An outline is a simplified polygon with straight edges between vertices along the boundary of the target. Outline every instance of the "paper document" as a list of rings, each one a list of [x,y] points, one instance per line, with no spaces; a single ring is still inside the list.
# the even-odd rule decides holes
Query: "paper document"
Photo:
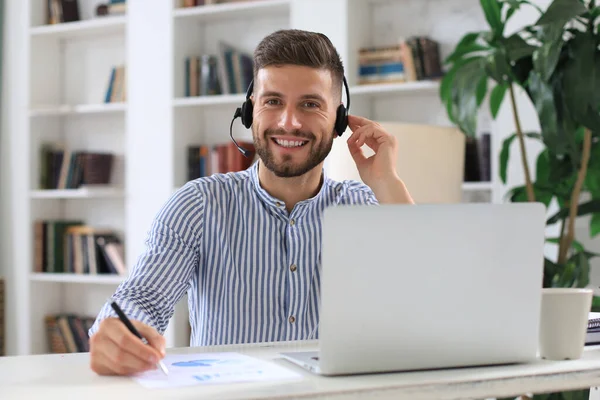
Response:
[[[170,373],[166,377],[160,369],[146,372],[137,375],[133,378],[146,388],[165,388],[203,384],[220,384],[236,382],[271,381],[302,378],[300,374],[270,362],[232,352],[226,353],[212,353],[168,355],[162,360]]]

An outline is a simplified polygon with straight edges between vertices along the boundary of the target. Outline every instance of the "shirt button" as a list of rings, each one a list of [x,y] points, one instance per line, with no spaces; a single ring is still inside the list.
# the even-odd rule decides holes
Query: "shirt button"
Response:
[[[292,323],[296,322],[295,321],[295,317],[294,316],[290,316],[289,318],[289,322]]]
[[[276,202],[276,206],[279,207],[281,207],[281,203],[280,202]]]
[[[297,266],[294,264],[293,263],[290,267],[290,269],[293,273],[294,272],[297,270]]]
[[[290,221],[290,225],[293,226],[295,225],[295,223],[294,219],[291,219]]]

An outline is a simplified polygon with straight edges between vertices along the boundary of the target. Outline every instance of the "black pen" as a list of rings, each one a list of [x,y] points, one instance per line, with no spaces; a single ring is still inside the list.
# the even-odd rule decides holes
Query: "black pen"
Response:
[[[119,318],[126,326],[129,330],[131,332],[140,339],[146,344],[148,344],[148,342],[139,332],[133,325],[115,301],[111,299],[111,306],[117,314]],[[165,375],[168,375],[168,371],[165,365],[159,359],[157,366],[162,370]]]

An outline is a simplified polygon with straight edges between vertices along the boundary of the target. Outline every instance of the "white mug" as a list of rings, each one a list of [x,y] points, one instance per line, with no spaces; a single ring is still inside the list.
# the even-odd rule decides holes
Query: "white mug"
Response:
[[[539,353],[541,358],[551,360],[572,360],[580,358],[584,350],[587,327],[592,302],[593,290],[581,288],[543,288],[542,292]]]

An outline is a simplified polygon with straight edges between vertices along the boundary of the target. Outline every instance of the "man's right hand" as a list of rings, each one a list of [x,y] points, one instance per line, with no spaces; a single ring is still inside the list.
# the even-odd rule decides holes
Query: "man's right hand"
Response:
[[[90,339],[90,347],[91,369],[101,375],[129,375],[149,370],[156,369],[156,363],[165,356],[165,339],[153,328],[141,322],[132,320],[132,323],[144,338],[148,341],[149,345],[144,344],[140,339],[130,332],[124,324],[117,318],[107,318],[100,322],[99,329]]]

